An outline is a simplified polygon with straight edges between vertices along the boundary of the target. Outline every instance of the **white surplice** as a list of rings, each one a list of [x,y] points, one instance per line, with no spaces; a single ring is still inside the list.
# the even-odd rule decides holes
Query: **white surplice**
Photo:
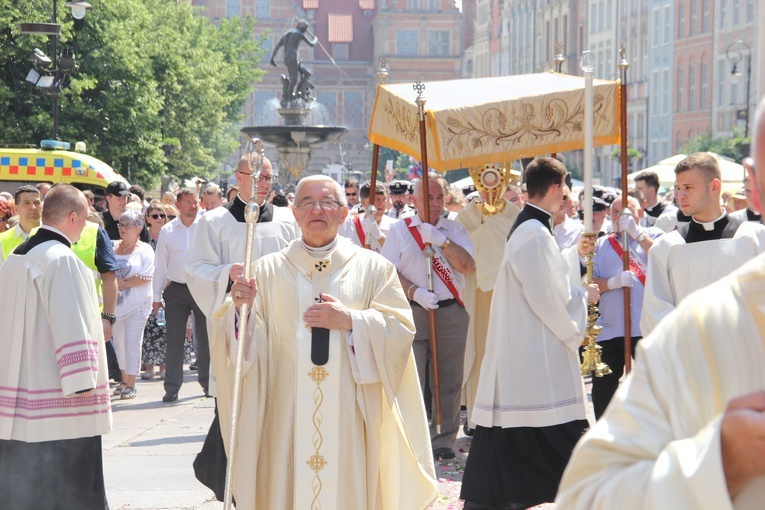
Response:
[[[344,222],[340,226],[338,234],[351,240],[355,244],[364,248],[364,244],[361,240],[358,234],[358,228],[356,224],[356,215],[349,214]],[[383,215],[378,225],[382,233],[387,236],[390,226],[397,220],[384,214]],[[382,247],[377,240],[369,236],[370,249],[374,250],[375,252],[380,253]],[[358,217],[361,222],[366,217],[363,213]],[[364,233],[366,241],[368,234]]]
[[[0,439],[31,442],[55,441],[96,436],[107,433],[112,426],[107,368],[102,324],[93,274],[64,243],[52,240],[35,247],[25,255],[10,254],[0,270],[0,323],[4,332],[0,336]],[[75,392],[95,388],[89,396],[78,396]]]
[[[471,417],[477,389],[480,369],[485,351],[486,337],[491,301],[503,256],[505,242],[514,222],[521,210],[508,201],[501,212],[487,217],[483,216],[475,203],[470,203],[457,215],[456,220],[465,227],[475,248],[475,271],[465,274],[465,286],[462,298],[470,318],[466,342],[463,381],[463,399],[468,411],[468,418],[471,422],[470,426],[474,428]]]
[[[259,290],[248,321],[248,343],[245,347],[244,385],[234,481],[237,510],[268,508],[288,509],[297,508],[348,509],[389,510],[425,508],[437,495],[429,433],[411,347],[414,333],[412,314],[393,265],[374,252],[360,248],[340,236],[335,247],[325,258],[313,258],[297,240],[280,253],[263,257],[254,268]],[[233,368],[236,350],[235,311],[229,299],[211,318],[211,359],[216,374],[229,373],[229,378],[218,377],[219,408],[222,436],[229,438]],[[321,291],[336,297],[352,311],[353,333],[339,330],[330,331],[329,362],[320,368],[310,361],[311,334],[301,317]]]
[[[765,477],[755,478],[732,503],[727,490],[721,456],[720,427],[722,414],[731,398],[763,390],[765,380],[765,256],[759,256],[729,276],[690,296],[637,347],[635,368],[618,390],[605,414],[580,442],[567,468],[558,494],[559,510],[592,508],[661,510],[690,509],[728,510],[761,509],[765,500]]]
[[[762,253],[765,248],[765,230],[760,224],[745,222],[736,231],[734,237],[710,241],[703,241],[687,244],[679,231],[672,231],[658,238],[649,251],[643,306],[640,321],[641,332],[645,336],[651,333],[662,319],[675,309],[678,304],[691,293],[708,285],[731,273],[753,258]]]
[[[234,263],[243,263],[245,259],[247,223],[238,222],[226,208],[220,207],[207,212],[200,218],[196,226],[186,260],[186,273],[189,290],[206,317],[210,317],[226,298],[226,290],[229,283],[229,270]],[[298,227],[290,208],[273,207],[273,221],[257,223],[254,231],[253,248],[253,261],[259,259],[262,255],[279,251],[291,241],[300,237]]]
[[[528,220],[517,227],[506,244],[504,255],[492,301],[484,359],[481,368],[472,420],[482,427],[544,427],[585,419],[584,389],[579,370],[578,349],[583,338],[586,321],[586,289],[580,285],[578,254],[575,247],[561,251],[550,231],[539,220]]]

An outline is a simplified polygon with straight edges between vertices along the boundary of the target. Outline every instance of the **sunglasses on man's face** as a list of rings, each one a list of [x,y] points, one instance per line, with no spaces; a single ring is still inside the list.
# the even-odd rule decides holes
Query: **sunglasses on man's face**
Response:
[[[167,215],[167,217],[169,220],[173,220],[176,219],[177,216],[175,215]]]
[[[150,217],[156,220],[161,218],[163,219],[167,217],[165,216],[167,215],[159,213],[161,214],[154,213],[156,214],[151,214],[147,216]]]
[[[348,197],[354,197],[358,195],[358,193],[356,192],[347,192],[344,194]]]

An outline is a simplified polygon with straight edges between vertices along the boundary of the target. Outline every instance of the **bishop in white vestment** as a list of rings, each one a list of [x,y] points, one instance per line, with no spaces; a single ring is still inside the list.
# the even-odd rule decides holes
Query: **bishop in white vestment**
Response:
[[[238,510],[269,508],[287,509],[298,508],[389,510],[426,508],[438,495],[427,425],[411,347],[414,333],[412,314],[393,265],[372,251],[361,249],[336,233],[348,210],[339,184],[321,175],[301,180],[296,191],[296,215],[304,236],[279,253],[263,257],[253,268],[257,291],[247,322],[242,404],[234,470],[234,495]],[[218,378],[218,403],[223,437],[228,438],[237,336],[238,308],[234,306],[252,299],[255,284],[245,285],[241,277],[232,287],[233,303],[229,299],[212,317],[211,355]],[[322,341],[313,336],[323,330],[326,334],[325,359],[317,360],[315,348]]]

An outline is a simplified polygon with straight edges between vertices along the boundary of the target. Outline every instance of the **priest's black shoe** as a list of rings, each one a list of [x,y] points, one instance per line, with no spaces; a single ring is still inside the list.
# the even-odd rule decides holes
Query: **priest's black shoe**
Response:
[[[163,402],[172,402],[177,400],[178,398],[178,392],[166,392],[162,399]]]
[[[433,455],[435,459],[450,459],[455,458],[456,455],[452,449],[447,447],[440,447],[433,450]]]
[[[470,428],[469,423],[466,421],[463,425],[463,432],[466,436],[471,437],[474,435],[474,429]]]

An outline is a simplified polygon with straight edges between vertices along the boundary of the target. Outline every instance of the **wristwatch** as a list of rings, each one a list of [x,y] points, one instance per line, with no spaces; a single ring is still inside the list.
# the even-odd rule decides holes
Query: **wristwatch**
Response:
[[[116,323],[116,316],[117,315],[109,313],[103,312],[101,314],[101,318],[109,321],[112,326]]]
[[[447,237],[446,240],[440,247],[442,250],[451,244],[451,242]]]

